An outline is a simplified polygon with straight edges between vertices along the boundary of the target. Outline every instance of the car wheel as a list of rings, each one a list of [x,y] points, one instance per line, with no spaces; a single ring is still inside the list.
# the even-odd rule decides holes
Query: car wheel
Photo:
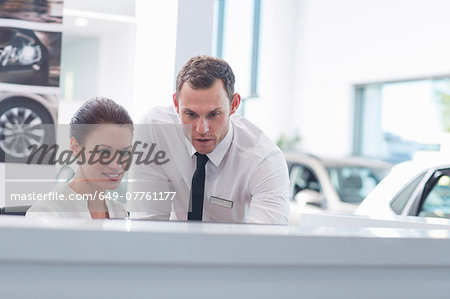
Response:
[[[55,144],[55,133],[54,122],[50,113],[42,104],[32,99],[26,97],[15,96],[6,99],[0,102],[0,162],[26,163],[27,162],[36,163],[36,161],[27,161],[32,151],[31,145],[35,145],[40,146],[46,144],[50,145]],[[50,159],[46,158],[40,163],[49,164]]]

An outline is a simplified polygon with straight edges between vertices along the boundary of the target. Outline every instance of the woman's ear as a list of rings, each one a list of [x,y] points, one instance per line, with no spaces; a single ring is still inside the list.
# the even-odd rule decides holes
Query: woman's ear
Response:
[[[71,137],[70,140],[70,149],[72,152],[72,154],[75,158],[78,155],[81,150],[82,147],[81,146],[75,138],[76,137]]]

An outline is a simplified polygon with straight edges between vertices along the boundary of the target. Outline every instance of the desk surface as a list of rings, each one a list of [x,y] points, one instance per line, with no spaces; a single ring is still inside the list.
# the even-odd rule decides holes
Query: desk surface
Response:
[[[415,265],[440,266],[450,266],[450,226],[443,223],[431,229],[371,227],[362,227],[361,222],[367,221],[357,217],[353,228],[348,216],[347,227],[313,226],[300,227],[210,223],[173,222],[121,220],[68,220],[30,219],[12,216],[1,216],[0,221],[0,262],[36,262],[40,261],[57,262],[78,262],[159,264],[236,265],[284,266],[305,265],[362,265],[366,266],[381,265],[411,266]]]
[[[41,220],[10,216],[0,216],[0,284],[2,296],[6,298],[60,298],[63,293],[65,299],[86,298],[260,298],[343,298],[347,299],[404,298],[447,298],[450,291],[448,280],[450,276],[450,249],[449,226],[446,222],[430,223],[421,220],[415,221],[413,229],[409,222],[366,219],[360,217],[324,216],[304,216],[303,225],[299,227],[203,223],[112,220]]]

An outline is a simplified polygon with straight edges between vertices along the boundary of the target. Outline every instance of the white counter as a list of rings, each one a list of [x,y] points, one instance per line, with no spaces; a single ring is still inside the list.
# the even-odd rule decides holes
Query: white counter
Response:
[[[447,298],[450,293],[450,250],[449,225],[443,223],[436,229],[387,228],[383,227],[367,228],[351,228],[343,226],[334,228],[325,226],[286,227],[280,226],[160,222],[109,220],[88,222],[75,220],[49,221],[2,216],[0,220],[0,298],[62,298],[107,298],[244,298]]]

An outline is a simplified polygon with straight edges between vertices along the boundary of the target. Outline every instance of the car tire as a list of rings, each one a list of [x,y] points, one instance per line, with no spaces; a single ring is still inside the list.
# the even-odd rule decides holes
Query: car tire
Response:
[[[39,162],[35,159],[28,161],[31,150],[28,146],[34,144],[40,146],[46,144],[51,145],[55,144],[55,128],[53,119],[47,108],[37,101],[27,97],[21,96],[13,96],[0,101],[0,162],[40,164],[53,164],[48,154],[43,160]]]

